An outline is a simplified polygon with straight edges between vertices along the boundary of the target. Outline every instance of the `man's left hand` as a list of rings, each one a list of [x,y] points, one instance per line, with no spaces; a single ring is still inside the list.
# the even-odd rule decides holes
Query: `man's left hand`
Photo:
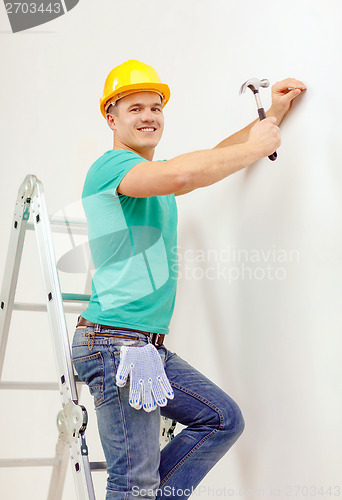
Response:
[[[290,110],[293,100],[306,90],[306,85],[302,82],[293,78],[288,78],[276,83],[272,87],[272,104],[270,108],[267,112],[267,116],[275,116],[277,119],[277,125],[279,125],[282,120],[289,110]]]

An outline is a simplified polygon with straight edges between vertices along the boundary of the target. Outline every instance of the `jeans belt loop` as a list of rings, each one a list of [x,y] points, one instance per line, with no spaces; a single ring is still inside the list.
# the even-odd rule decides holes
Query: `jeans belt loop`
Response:
[[[158,333],[154,333],[150,334],[151,336],[151,341],[154,346],[159,345],[158,343],[160,336],[160,334]]]
[[[85,335],[88,337],[88,349],[91,351],[93,349],[95,340],[95,335],[101,331],[101,325],[97,324],[95,324],[93,332]]]

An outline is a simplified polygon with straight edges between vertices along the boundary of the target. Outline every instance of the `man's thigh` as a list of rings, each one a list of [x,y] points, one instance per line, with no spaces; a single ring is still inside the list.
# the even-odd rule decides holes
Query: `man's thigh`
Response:
[[[235,419],[236,413],[240,413],[240,409],[233,399],[213,382],[175,353],[167,350],[165,366],[165,370],[174,391],[174,400],[168,400],[167,406],[161,409],[161,414],[182,424],[188,426],[203,416],[205,412],[216,414],[218,421],[218,426],[223,425],[227,425],[227,419]]]

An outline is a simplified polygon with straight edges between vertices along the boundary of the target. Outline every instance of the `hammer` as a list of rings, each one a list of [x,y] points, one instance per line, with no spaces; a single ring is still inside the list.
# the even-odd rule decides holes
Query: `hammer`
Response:
[[[265,111],[261,104],[259,93],[259,88],[262,87],[267,88],[269,85],[269,81],[266,79],[260,80],[256,78],[253,78],[246,81],[241,87],[239,93],[240,95],[246,91],[247,87],[251,89],[254,95],[257,104],[259,117],[261,121],[266,118]],[[268,158],[273,161],[277,159],[277,152],[272,153]]]

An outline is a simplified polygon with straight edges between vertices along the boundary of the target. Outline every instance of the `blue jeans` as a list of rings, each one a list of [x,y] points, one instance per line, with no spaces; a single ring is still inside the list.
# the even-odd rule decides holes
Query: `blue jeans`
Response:
[[[136,410],[129,405],[129,382],[122,388],[116,387],[115,378],[120,359],[120,349],[121,345],[145,346],[149,339],[142,333],[101,328],[100,333],[91,339],[88,335],[94,331],[94,327],[76,328],[73,341],[72,350],[73,363],[80,379],[88,385],[94,399],[100,436],[107,464],[108,479],[106,499],[127,500],[153,498],[170,498],[186,499],[216,463],[231,447],[243,431],[244,421],[239,407],[227,394],[176,354],[170,351],[163,345],[157,349],[163,361],[166,373],[174,391],[174,400],[168,400],[167,405],[148,413],[143,410]],[[186,427],[160,451],[159,442],[160,420],[161,415],[177,421]]]

